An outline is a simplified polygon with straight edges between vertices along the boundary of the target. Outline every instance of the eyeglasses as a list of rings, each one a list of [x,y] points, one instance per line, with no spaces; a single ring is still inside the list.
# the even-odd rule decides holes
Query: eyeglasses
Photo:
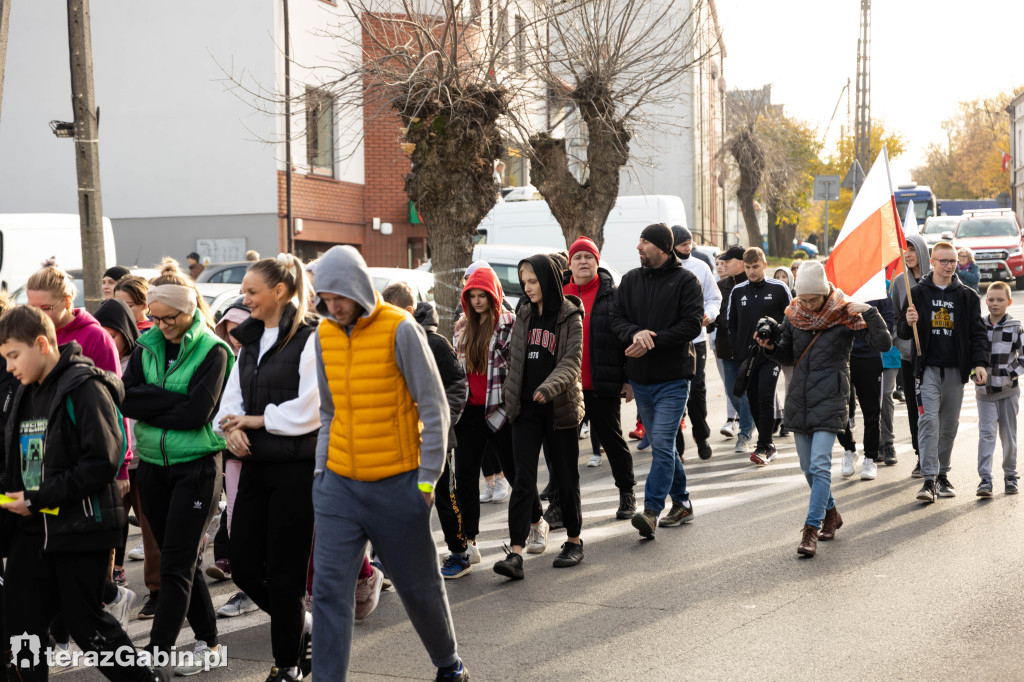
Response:
[[[47,304],[45,305],[39,305],[33,306],[40,310],[45,312],[49,312],[53,310],[57,307],[57,304]]]
[[[951,266],[957,263],[957,259],[932,259],[936,263],[945,266]]]
[[[152,320],[157,324],[161,324],[170,326],[174,324],[178,316],[184,314],[180,311],[173,315],[160,317],[151,315]]]

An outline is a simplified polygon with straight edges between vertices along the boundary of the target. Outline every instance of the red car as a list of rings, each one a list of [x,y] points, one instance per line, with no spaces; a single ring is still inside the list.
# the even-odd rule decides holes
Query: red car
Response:
[[[973,251],[979,269],[982,282],[999,280],[1013,282],[1017,290],[1024,290],[1024,227],[1011,209],[988,209],[964,212],[953,236],[953,244],[956,248],[967,247]]]

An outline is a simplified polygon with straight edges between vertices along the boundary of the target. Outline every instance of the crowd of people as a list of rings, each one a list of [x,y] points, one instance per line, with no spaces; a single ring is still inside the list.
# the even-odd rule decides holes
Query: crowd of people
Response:
[[[619,495],[615,518],[628,521],[646,540],[696,517],[687,483],[684,431],[688,426],[700,460],[712,458],[705,372],[710,347],[727,392],[727,420],[720,430],[757,466],[769,466],[778,455],[774,439],[792,437],[811,495],[796,553],[809,558],[844,525],[830,486],[834,441],[843,447],[842,477],[854,475],[859,458],[852,419],[859,404],[863,429],[861,479],[874,480],[880,464],[895,465],[893,400],[905,400],[923,503],[957,494],[948,476],[965,383],[974,382],[979,412],[978,497],[993,496],[992,460],[997,438],[1002,442],[1004,493],[1017,494],[1016,429],[1022,349],[1022,326],[1008,314],[1010,288],[999,281],[988,286],[984,318],[970,263],[945,241],[931,249],[914,236],[884,298],[860,304],[829,282],[820,261],[799,261],[771,273],[762,249],[733,246],[706,264],[686,228],[653,224],[639,234],[639,266],[616,282],[591,238],[579,237],[565,253],[535,255],[518,263],[522,297],[513,306],[491,266],[479,261],[467,269],[451,340],[439,334],[439,312],[399,282],[378,293],[357,249],[338,245],[309,265],[288,254],[253,260],[235,303],[216,321],[192,281],[202,266],[186,275],[170,260],[151,282],[115,266],[102,277],[104,301],[94,315],[73,307],[74,283],[55,263],[48,263],[28,280],[28,306],[6,306],[0,318],[4,483],[0,536],[4,558],[3,622],[6,636],[25,633],[67,651],[72,639],[85,651],[106,652],[132,646],[124,628],[137,597],[127,586],[124,559],[142,559],[148,596],[137,618],[153,620],[148,642],[132,661],[100,671],[114,680],[167,680],[158,653],[172,651],[186,620],[197,639],[188,663],[172,667],[178,675],[194,675],[219,662],[218,619],[261,609],[270,616],[271,682],[299,681],[313,670],[327,680],[346,679],[354,623],[371,615],[385,586],[394,587],[441,680],[469,680],[458,651],[445,582],[467,576],[480,561],[481,505],[508,497],[507,542],[492,571],[509,580],[525,579],[524,554],[544,554],[552,530],[566,530],[552,566],[570,569],[585,560],[579,457],[580,425],[589,422],[597,466],[606,458]],[[652,451],[642,504],[637,501],[633,454],[622,432],[621,401],[636,402],[638,439]],[[216,612],[205,577],[234,580],[239,591]],[[448,552],[440,562],[429,527],[435,506]],[[8,670],[24,679],[46,679],[46,664],[25,671],[8,655]],[[127,551],[129,513],[142,531],[139,545]],[[549,485],[537,489],[541,453]],[[215,560],[206,567],[203,555],[212,540]]]

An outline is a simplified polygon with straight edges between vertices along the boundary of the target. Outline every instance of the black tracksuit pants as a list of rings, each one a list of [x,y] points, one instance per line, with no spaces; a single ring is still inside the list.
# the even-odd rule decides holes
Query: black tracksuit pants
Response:
[[[474,540],[479,533],[480,506],[479,495],[479,483],[482,460],[489,445],[497,454],[504,474],[510,485],[515,479],[515,464],[513,460],[511,430],[507,425],[495,433],[491,430],[484,417],[484,406],[467,405],[455,427],[457,442],[454,472],[457,498],[462,516],[463,530],[468,540]]]
[[[769,360],[763,360],[758,368],[750,374],[747,386],[747,395],[752,415],[757,428],[757,449],[762,450],[772,445],[775,420],[774,404],[776,387],[781,368],[776,362]]]
[[[583,392],[586,414],[591,424],[591,433],[595,435],[603,446],[610,466],[615,484],[621,494],[632,494],[636,483],[634,476],[632,456],[628,446],[622,435],[621,422],[621,400],[619,396],[598,396],[592,389]]]
[[[230,549],[232,577],[237,586],[271,617],[271,642],[275,665],[281,669],[299,665],[302,632],[305,616],[304,600],[306,589],[309,557],[312,549],[314,520],[312,493],[314,461],[290,462],[246,462],[241,471],[234,505]]]
[[[531,524],[540,520],[541,508],[537,488],[537,477],[539,458],[542,445],[552,475],[564,524],[568,537],[580,536],[582,517],[578,462],[579,451],[576,427],[558,430],[554,426],[554,410],[551,404],[539,404],[529,400],[522,404],[521,412],[512,426],[512,435],[516,474],[509,507],[510,545],[525,546]]]
[[[901,360],[901,365],[903,382],[902,384],[907,410],[912,443],[916,455],[919,459],[918,434],[919,408],[917,401],[916,384],[916,376],[913,363],[905,360]]]
[[[197,639],[212,647],[218,644],[216,618],[207,584],[202,572],[202,541],[213,515],[219,511],[218,502],[222,491],[220,453],[188,462],[168,466],[140,463],[136,477],[143,509],[161,551],[161,591],[147,649],[170,651],[187,617]]]
[[[849,416],[845,431],[838,434],[838,440],[845,450],[855,451],[856,446],[852,430],[855,406],[859,402],[863,421],[864,447],[864,458],[879,461],[881,397],[883,364],[880,355],[869,358],[852,357],[850,361],[851,389],[849,408]]]
[[[689,390],[686,407],[684,414],[687,417],[693,439],[697,444],[710,438],[710,428],[707,421],[707,394],[705,376],[705,372],[707,356],[707,341],[703,342],[694,343],[696,358],[696,367],[694,375],[689,380]],[[682,443],[682,428],[677,434],[677,448],[681,454],[684,450]]]
[[[46,648],[51,646],[48,631],[51,621],[59,615],[73,638],[84,651],[113,652],[123,647],[135,651],[132,642],[115,618],[104,610],[101,597],[109,562],[109,548],[77,552],[43,552],[44,535],[15,531],[11,537],[5,574],[4,605],[4,638],[13,647],[12,639],[26,632],[29,637],[37,637],[42,648],[39,652],[39,663],[35,664],[26,642],[20,644],[14,667],[8,669],[8,680],[48,680]],[[152,680],[152,673],[145,667],[102,666],[97,669],[109,680]]]
[[[458,493],[455,476],[451,474],[454,458],[454,451],[448,451],[445,456],[445,462],[440,476],[435,486],[435,504],[438,516],[448,550],[453,553],[462,554],[466,552],[468,541],[463,528],[463,517],[458,498]],[[479,511],[479,502],[477,507]]]

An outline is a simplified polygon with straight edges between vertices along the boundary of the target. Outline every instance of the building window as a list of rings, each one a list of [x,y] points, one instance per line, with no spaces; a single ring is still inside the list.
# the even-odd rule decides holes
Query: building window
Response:
[[[504,67],[509,67],[509,50],[510,46],[509,21],[507,8],[503,7],[499,11],[497,21],[498,21],[497,34],[497,45],[500,57],[500,64]]]
[[[307,164],[312,174],[334,176],[334,98],[326,91],[310,88],[306,91],[306,132]]]
[[[526,67],[526,40],[524,20],[520,15],[515,15],[515,34],[514,38],[515,50],[515,67],[517,71],[521,73],[525,71]]]

